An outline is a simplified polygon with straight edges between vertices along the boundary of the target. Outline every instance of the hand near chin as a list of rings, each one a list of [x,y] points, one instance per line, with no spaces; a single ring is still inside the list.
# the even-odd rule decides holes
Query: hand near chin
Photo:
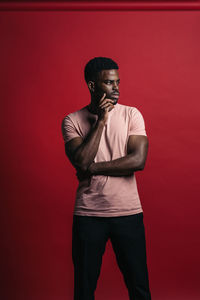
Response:
[[[97,108],[98,114],[99,121],[100,120],[104,121],[104,123],[106,123],[108,118],[108,114],[114,107],[114,100],[107,98],[106,97],[106,93],[104,93],[103,97],[101,99]]]

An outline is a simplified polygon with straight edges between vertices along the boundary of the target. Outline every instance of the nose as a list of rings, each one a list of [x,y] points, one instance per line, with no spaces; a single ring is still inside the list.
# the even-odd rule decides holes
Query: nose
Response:
[[[113,82],[113,89],[115,90],[119,90],[119,86],[118,86],[117,82]]]

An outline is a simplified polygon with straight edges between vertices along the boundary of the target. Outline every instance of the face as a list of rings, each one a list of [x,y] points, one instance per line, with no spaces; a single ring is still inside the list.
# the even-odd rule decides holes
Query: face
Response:
[[[115,101],[114,104],[117,104],[119,96],[119,85],[120,81],[118,71],[117,69],[113,69],[111,70],[103,70],[100,72],[99,72],[97,81],[95,83],[94,95],[98,102],[102,97],[105,92],[106,93],[106,97]]]

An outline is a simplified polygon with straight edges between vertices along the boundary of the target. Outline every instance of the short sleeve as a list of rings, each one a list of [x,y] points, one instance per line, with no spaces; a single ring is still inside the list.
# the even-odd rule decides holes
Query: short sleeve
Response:
[[[129,130],[128,135],[147,135],[146,133],[144,120],[142,115],[138,109],[135,108],[131,110],[129,124]]]
[[[61,129],[62,129],[62,133],[64,141],[64,143],[66,143],[72,139],[76,137],[77,137],[81,136],[79,135],[74,124],[69,116],[67,116],[63,119]]]

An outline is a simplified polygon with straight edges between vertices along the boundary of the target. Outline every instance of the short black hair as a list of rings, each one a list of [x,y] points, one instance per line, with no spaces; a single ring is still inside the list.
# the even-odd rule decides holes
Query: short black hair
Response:
[[[104,57],[95,57],[89,61],[86,65],[84,71],[84,75],[86,83],[87,83],[91,80],[96,80],[97,78],[98,72],[102,71],[103,70],[119,69],[117,63],[110,58]]]

